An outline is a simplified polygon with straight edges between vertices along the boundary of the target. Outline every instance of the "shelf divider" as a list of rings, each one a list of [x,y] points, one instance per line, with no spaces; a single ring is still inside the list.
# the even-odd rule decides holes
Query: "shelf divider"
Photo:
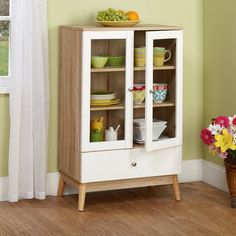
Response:
[[[90,111],[94,111],[109,110],[121,110],[125,109],[125,106],[122,104],[117,104],[119,105],[104,106],[92,106],[90,107]]]
[[[106,67],[100,68],[91,68],[91,72],[93,73],[98,72],[98,73],[105,72],[122,72],[126,70],[124,66],[119,67],[115,67],[107,66]],[[166,65],[158,67],[153,67],[153,70],[175,70],[175,65]],[[145,67],[134,67],[134,71],[145,71]]]
[[[121,110],[125,109],[125,108],[124,104],[120,103],[122,104],[107,106],[91,106],[90,109],[92,111],[110,110]],[[171,102],[167,101],[169,102],[157,103],[153,103],[153,107],[171,107],[175,106],[175,103]],[[133,107],[135,109],[145,108],[145,103],[141,104],[134,104]]]
[[[157,103],[153,103],[153,107],[171,107],[175,106],[175,103],[167,101],[168,102]],[[145,108],[145,103],[141,104],[134,104],[134,108],[137,109],[141,108]]]

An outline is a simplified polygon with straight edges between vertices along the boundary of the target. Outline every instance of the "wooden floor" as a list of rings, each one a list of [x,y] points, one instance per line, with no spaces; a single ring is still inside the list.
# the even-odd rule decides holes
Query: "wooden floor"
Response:
[[[221,235],[225,236],[232,235],[236,236],[236,209],[231,209],[228,194],[214,188],[202,182],[194,182],[196,183],[181,184],[182,198],[182,202],[175,202],[171,186],[165,186],[150,188],[145,188],[94,193],[87,194],[85,212],[81,213],[77,211],[77,195],[62,197],[48,197],[46,201],[26,200],[13,204],[5,202],[0,202],[0,236],[11,235],[39,235],[41,236],[52,235],[109,236],[118,235],[122,236],[157,235],[185,235],[189,236],[200,235],[214,236]]]

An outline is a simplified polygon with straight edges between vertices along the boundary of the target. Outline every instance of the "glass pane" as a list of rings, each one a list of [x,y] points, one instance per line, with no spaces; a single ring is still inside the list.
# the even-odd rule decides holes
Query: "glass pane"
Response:
[[[8,74],[8,66],[9,48],[9,21],[0,21],[0,76],[7,76]]]
[[[176,90],[176,76],[175,78],[176,70],[175,66],[176,56],[176,39],[165,39],[163,40],[154,40],[153,57],[153,64],[154,68],[153,73],[153,140],[157,140],[163,138],[173,138],[176,136],[176,132],[175,128],[176,126],[175,122],[176,108],[176,96],[175,98]]]
[[[90,132],[90,142],[108,141],[125,140],[125,69],[125,54],[126,40],[120,39],[112,40],[92,40],[91,63],[91,110],[90,115],[91,119]],[[117,127],[119,127],[117,131],[115,131]]]
[[[0,16],[9,16],[9,0],[1,0],[0,3]]]
[[[139,145],[143,145],[145,142],[145,95],[146,97],[145,90],[145,64],[146,60],[145,59],[145,42],[146,32],[144,31],[135,31],[134,44],[134,64],[135,68],[134,73],[133,99],[134,106],[133,115],[133,139],[134,143],[138,144]]]

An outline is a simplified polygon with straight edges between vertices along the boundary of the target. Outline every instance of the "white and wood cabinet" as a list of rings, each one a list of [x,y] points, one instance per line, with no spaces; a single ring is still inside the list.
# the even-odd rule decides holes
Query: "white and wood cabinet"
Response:
[[[182,31],[181,27],[153,25],[140,25],[136,27],[122,28],[87,26],[60,26],[60,77],[59,94],[60,98],[59,107],[59,144],[60,166],[60,181],[57,194],[62,196],[65,183],[75,186],[79,192],[79,210],[83,212],[85,197],[87,191],[108,190],[120,188],[140,187],[167,184],[173,184],[176,200],[180,200],[180,194],[178,185],[177,174],[181,174],[182,146],[182,74],[183,52]],[[97,117],[104,117],[105,128],[121,124],[117,141],[110,141],[90,142],[91,120]],[[120,99],[120,104],[109,106],[97,107],[91,106],[90,101],[91,90],[113,90]],[[125,56],[125,65],[117,67],[106,66],[102,68],[91,68],[91,55]],[[133,142],[133,122],[134,118],[145,118],[145,144],[137,144]],[[164,47],[172,52],[171,59],[162,66],[158,67],[153,66],[153,47]],[[167,99],[161,103],[153,103],[153,96],[152,91],[153,83],[168,83]],[[152,140],[153,124],[153,118],[167,121],[167,126],[161,138],[157,140]],[[138,46],[146,46],[146,65],[142,67],[134,67],[134,49]],[[133,84],[145,84],[145,103],[136,105],[133,104]]]

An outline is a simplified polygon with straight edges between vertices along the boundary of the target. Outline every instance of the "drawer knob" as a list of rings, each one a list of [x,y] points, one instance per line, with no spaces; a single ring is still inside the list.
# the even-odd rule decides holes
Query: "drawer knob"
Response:
[[[136,162],[132,162],[131,165],[132,167],[136,167],[137,165],[137,163]]]

